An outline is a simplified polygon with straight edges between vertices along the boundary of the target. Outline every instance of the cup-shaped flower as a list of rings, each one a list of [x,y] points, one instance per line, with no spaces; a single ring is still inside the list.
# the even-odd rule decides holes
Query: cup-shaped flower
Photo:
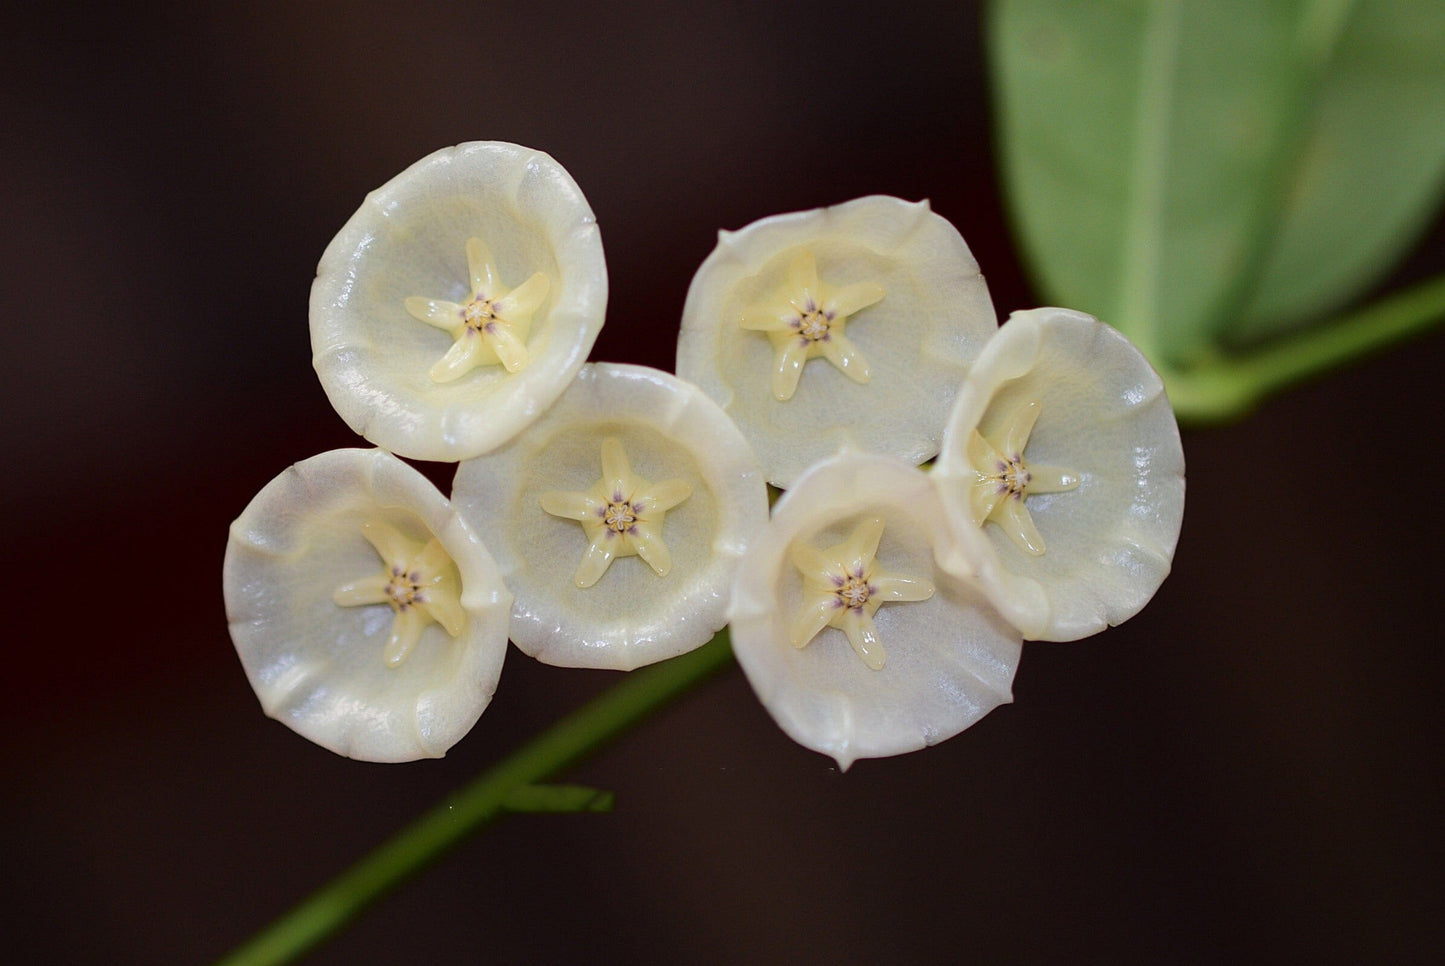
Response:
[[[371,194],[324,251],[311,292],[310,320],[314,365],[333,407],[354,430],[386,450],[417,459],[456,461],[493,449],[519,431],[562,393],[588,355],[603,322],[607,295],[605,262],[595,217],[578,187],[565,170],[546,154],[503,142],[471,142],[424,157]]]
[[[451,496],[459,511],[486,540],[515,599],[510,635],[523,651],[549,664],[627,670],[683,653],[705,643],[726,622],[727,593],[738,557],[767,519],[766,487],[756,460],[735,424],[697,388],[662,371],[631,365],[588,364],[563,396],[535,423],[500,449],[460,464]]]
[[[247,675],[266,713],[309,739],[343,756],[372,761],[401,761],[440,756],[471,729],[491,699],[505,657],[511,598],[487,549],[446,500],[421,474],[385,451],[348,449],[327,452],[294,465],[262,489],[232,526],[222,576],[231,635]]]
[[[1021,653],[1021,637],[973,584],[937,566],[949,543],[939,494],[924,471],[894,458],[848,451],[813,466],[778,502],[771,520],[744,557],[735,581],[730,616],[733,651],[759,698],[785,732],[805,747],[833,756],[844,770],[857,758],[888,756],[916,750],[953,736],[1011,697],[1011,684]]]
[[[787,488],[808,465],[845,447],[894,455],[916,464],[935,456],[953,396],[969,365],[998,324],[979,266],[956,229],[922,202],[910,203],[893,197],[869,196],[833,207],[768,217],[735,232],[720,232],[718,245],[695,274],[685,303],[677,359],[678,375],[698,385],[737,422],[757,453],[770,482]]]
[[[1027,638],[1062,641],[1078,639],[1126,620],[1145,605],[1168,574],[1181,523],[1184,503],[1184,463],[1179,431],[1161,381],[1140,352],[1117,331],[1082,313],[1052,307],[1014,313],[987,345],[959,393],[933,473],[958,544],[950,567],[977,580]]]

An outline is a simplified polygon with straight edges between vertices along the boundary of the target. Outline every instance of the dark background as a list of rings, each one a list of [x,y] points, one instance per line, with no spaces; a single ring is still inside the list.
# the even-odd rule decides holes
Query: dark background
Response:
[[[323,450],[361,444],[331,411],[308,362],[307,293],[319,253],[370,190],[431,150],[469,139],[504,139],[547,150],[571,171],[599,217],[611,275],[609,316],[592,358],[670,367],[685,288],[721,228],[874,192],[929,199],[971,242],[1001,313],[1036,304],[1007,231],[995,174],[976,5],[926,2],[907,6],[515,3],[346,6],[262,2],[63,13],[9,28],[0,45],[0,307],[4,692],[0,707],[0,946],[12,963],[187,963],[214,959],[521,741],[615,680],[610,674],[545,668],[512,651],[495,702],[444,761],[382,767],[338,759],[262,716],[228,641],[219,577],[228,521],[284,466]],[[1152,961],[1425,961],[1441,944],[1439,547],[1442,529],[1439,396],[1445,339],[1436,334],[1275,401],[1237,427],[1185,432],[1190,494],[1174,574],[1139,618],[1083,643],[1027,645],[1013,703],[937,749],[837,770],[778,731],[735,668],[563,777],[616,791],[615,815],[512,817],[464,846],[313,957],[316,963]],[[1440,221],[1383,291],[1445,270],[1445,232]]]

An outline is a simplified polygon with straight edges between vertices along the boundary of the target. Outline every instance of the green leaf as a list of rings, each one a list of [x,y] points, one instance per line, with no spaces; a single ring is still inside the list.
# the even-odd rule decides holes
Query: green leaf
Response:
[[[1419,230],[1440,192],[1445,158],[1445,8],[1441,0],[1218,0],[1190,3],[1179,0],[1001,0],[991,9],[989,35],[1005,182],[1023,249],[1048,299],[1096,314],[1131,337],[1164,372],[1219,362],[1222,348],[1251,346],[1353,298],[1392,263]]]
[[[1226,331],[1231,342],[1245,346],[1341,307],[1379,279],[1405,254],[1433,215],[1445,185],[1445,2],[1357,2],[1329,69],[1321,79],[1307,134],[1292,156],[1280,224],[1248,301]]]

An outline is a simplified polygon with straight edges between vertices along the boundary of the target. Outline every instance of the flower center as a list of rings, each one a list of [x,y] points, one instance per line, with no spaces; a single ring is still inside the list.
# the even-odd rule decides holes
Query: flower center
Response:
[[[887,660],[872,617],[884,603],[927,600],[935,591],[930,581],[887,572],[875,558],[884,527],[882,517],[868,517],[859,522],[844,542],[821,550],[801,541],[791,545],[787,554],[803,579],[802,604],[790,620],[789,635],[794,648],[805,648],[826,626],[842,629],[855,653],[872,670],[881,670]]]
[[[1060,493],[1077,488],[1081,479],[1079,474],[1061,467],[1037,464],[1030,466],[1023,456],[1042,407],[1038,401],[1030,401],[1015,408],[991,440],[975,429],[971,431],[966,450],[976,476],[969,497],[974,520],[980,527],[991,520],[1005,531],[1019,549],[1034,556],[1045,553],[1045,543],[1025,505],[1026,497],[1037,494]]]
[[[393,565],[390,569],[390,577],[384,588],[386,594],[393,609],[399,612],[405,612],[415,603],[426,603],[426,598],[422,591],[422,583],[421,574],[415,570],[408,572],[402,565]]]
[[[823,311],[815,309],[801,315],[796,325],[802,338],[807,341],[814,342],[825,340],[829,337],[831,320]]]
[[[614,500],[607,503],[603,521],[609,529],[619,534],[628,532],[636,523],[641,508],[633,504],[619,495],[614,495]]]
[[[841,585],[835,592],[838,602],[838,606],[855,610],[863,608],[868,602],[870,596],[876,589],[870,585],[861,568],[843,579]],[[834,578],[836,583],[840,578]]]
[[[467,618],[460,602],[460,583],[455,564],[436,538],[421,545],[385,521],[373,520],[362,524],[362,535],[373,547],[383,563],[381,572],[342,585],[333,593],[333,602],[342,607],[387,604],[393,609],[393,626],[383,654],[386,665],[393,668],[400,666],[420,639],[424,629],[432,622],[439,623],[452,638],[458,637],[464,630]]]
[[[1026,497],[1029,485],[1034,478],[1021,454],[1007,455],[996,461],[996,472],[991,475],[984,475],[986,479],[994,481],[999,493],[1012,498],[1021,500]]]
[[[452,347],[429,371],[429,376],[435,383],[447,383],[462,378],[477,367],[499,364],[512,374],[528,366],[531,357],[527,348],[527,341],[533,317],[547,298],[550,282],[543,272],[535,272],[513,290],[505,286],[485,244],[480,238],[472,237],[465,244],[471,295],[466,303],[459,303],[417,296],[406,298],[403,303],[408,314],[420,321],[446,331],[454,340]]]
[[[587,491],[551,491],[540,495],[540,507],[548,514],[573,520],[581,524],[588,544],[574,578],[577,587],[585,589],[595,585],[616,557],[637,555],[659,576],[665,576],[671,570],[671,556],[661,537],[666,512],[690,496],[693,487],[681,478],[652,483],[633,474],[623,443],[615,437],[606,437],[601,444],[601,478]]]
[[[476,331],[484,331],[489,329],[494,323],[497,317],[493,311],[492,300],[486,297],[478,296],[468,303],[463,310],[463,316],[467,326]]]
[[[737,322],[743,329],[765,333],[774,348],[772,387],[773,397],[780,402],[793,398],[805,364],[810,359],[823,357],[848,379],[861,384],[869,382],[870,371],[866,360],[844,332],[851,316],[884,298],[884,289],[878,282],[864,281],[836,287],[820,282],[814,255],[805,249],[797,254],[790,265],[786,280],[765,300],[745,308]]]

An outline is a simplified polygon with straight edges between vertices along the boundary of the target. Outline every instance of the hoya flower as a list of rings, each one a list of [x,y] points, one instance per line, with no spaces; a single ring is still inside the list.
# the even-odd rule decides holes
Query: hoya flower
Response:
[[[787,488],[808,465],[845,447],[890,454],[918,465],[935,455],[953,396],[969,365],[998,324],[980,268],[957,230],[924,202],[910,203],[893,197],[869,196],[833,207],[768,217],[735,232],[720,232],[718,246],[696,272],[685,303],[677,359],[677,375],[697,384],[737,422],[757,453],[769,481]]]
[[[493,696],[505,654],[511,598],[487,549],[446,500],[421,474],[385,451],[348,449],[328,452],[296,464],[263,488],[231,527],[223,578],[230,633],[248,677],[266,713],[309,739],[341,755],[371,761],[401,761],[440,756],[471,729]]]
[[[1150,599],[1168,574],[1181,523],[1184,500],[1184,461],[1178,429],[1160,379],[1137,349],[1116,331],[1088,315],[1063,309],[1046,308],[1014,313],[984,349],[957,398],[933,472],[958,543],[952,568],[975,577],[1028,639],[1075,640],[1130,618]]]
[[[604,257],[595,218],[579,188],[565,170],[546,154],[503,142],[471,142],[428,155],[371,194],[324,251],[311,294],[310,319],[314,364],[331,403],[351,428],[382,448],[412,458],[454,462],[492,449],[519,431],[562,393],[587,357],[603,322],[608,288]]]
[[[1021,637],[975,586],[938,566],[950,543],[937,490],[923,471],[894,458],[848,451],[814,466],[777,502],[771,522],[756,539],[738,568],[730,614],[733,650],[759,698],[785,732],[805,747],[833,756],[844,770],[857,758],[887,756],[916,750],[953,736],[1011,697],[1011,684],[1021,654]]]
[[[728,589],[738,557],[767,519],[766,487],[755,457],[733,422],[695,387],[665,372],[633,365],[588,364],[554,406],[509,444],[459,466],[451,497],[460,512],[485,539],[515,597],[510,635],[523,651],[549,664],[627,670],[686,652],[706,642],[725,622]]]

